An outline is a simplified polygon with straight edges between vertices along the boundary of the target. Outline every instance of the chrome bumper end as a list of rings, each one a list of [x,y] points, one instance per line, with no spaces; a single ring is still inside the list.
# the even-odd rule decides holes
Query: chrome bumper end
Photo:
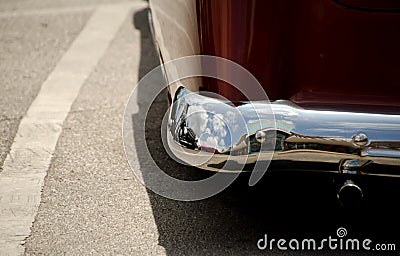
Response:
[[[330,163],[328,168],[315,167],[315,170],[338,173],[389,176],[400,177],[400,115],[329,111],[303,109],[289,101],[261,102],[244,102],[236,104],[200,95],[181,87],[176,94],[170,110],[167,128],[167,138],[168,146],[176,160],[189,165],[212,171],[239,172],[264,162],[268,165],[270,161],[288,161],[296,164],[295,170],[314,171],[307,166]]]

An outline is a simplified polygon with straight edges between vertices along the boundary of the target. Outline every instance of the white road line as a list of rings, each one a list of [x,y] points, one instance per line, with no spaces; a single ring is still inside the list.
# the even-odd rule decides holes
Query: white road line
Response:
[[[98,7],[90,18],[85,27],[59,62],[42,86],[40,91],[36,98],[21,121],[11,149],[3,165],[3,170],[0,174],[0,255],[18,255],[24,253],[24,241],[30,234],[30,230],[40,204],[41,192],[47,171],[66,117],[74,100],[77,96],[81,87],[104,53],[130,11],[133,3],[123,3]]]

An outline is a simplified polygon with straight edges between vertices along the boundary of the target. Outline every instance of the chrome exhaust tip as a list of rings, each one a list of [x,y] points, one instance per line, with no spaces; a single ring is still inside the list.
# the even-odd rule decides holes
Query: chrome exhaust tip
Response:
[[[351,180],[348,180],[344,182],[344,183],[339,189],[337,195],[339,202],[343,207],[350,208],[355,208],[359,206],[360,206],[364,196],[361,188]]]

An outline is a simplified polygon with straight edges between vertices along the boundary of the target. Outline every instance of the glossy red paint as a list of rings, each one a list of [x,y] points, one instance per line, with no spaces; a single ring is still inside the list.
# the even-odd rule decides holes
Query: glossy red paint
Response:
[[[400,13],[395,12],[391,13],[363,11],[347,8],[330,0],[305,0],[301,1],[279,0],[197,0],[197,8],[201,53],[219,56],[235,61],[249,70],[259,81],[265,89],[270,99],[290,99],[300,104],[307,103],[342,103],[398,106],[400,101]],[[206,81],[203,88],[220,94],[234,101],[243,100],[243,97],[223,82]]]
[[[287,7],[287,1],[242,1],[220,0],[216,1],[208,0],[198,0],[198,11],[200,42],[201,50],[202,54],[214,55],[226,58],[236,62],[248,69],[259,81],[267,91],[269,97],[276,98],[280,95],[280,85],[284,84],[284,69],[283,62],[286,49],[284,37],[284,33],[286,24],[281,22],[284,18]],[[207,80],[204,84],[204,89],[218,93],[231,100],[236,101],[244,99],[240,94],[230,86],[220,81]]]

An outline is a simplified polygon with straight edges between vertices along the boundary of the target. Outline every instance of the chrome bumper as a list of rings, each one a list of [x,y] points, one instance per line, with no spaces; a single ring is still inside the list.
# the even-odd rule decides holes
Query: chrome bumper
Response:
[[[223,101],[193,93],[181,86],[175,96],[170,111],[167,128],[167,136],[168,146],[175,159],[184,163],[204,169],[215,171],[237,172],[249,169],[248,167],[263,162],[267,163],[280,161],[295,164],[293,168],[308,171],[314,170],[338,173],[395,176],[400,176],[400,115],[345,112],[314,110],[309,110],[298,107],[289,101],[261,102],[244,102],[236,105]],[[309,168],[312,162],[316,168]],[[318,163],[322,164],[319,168]]]

